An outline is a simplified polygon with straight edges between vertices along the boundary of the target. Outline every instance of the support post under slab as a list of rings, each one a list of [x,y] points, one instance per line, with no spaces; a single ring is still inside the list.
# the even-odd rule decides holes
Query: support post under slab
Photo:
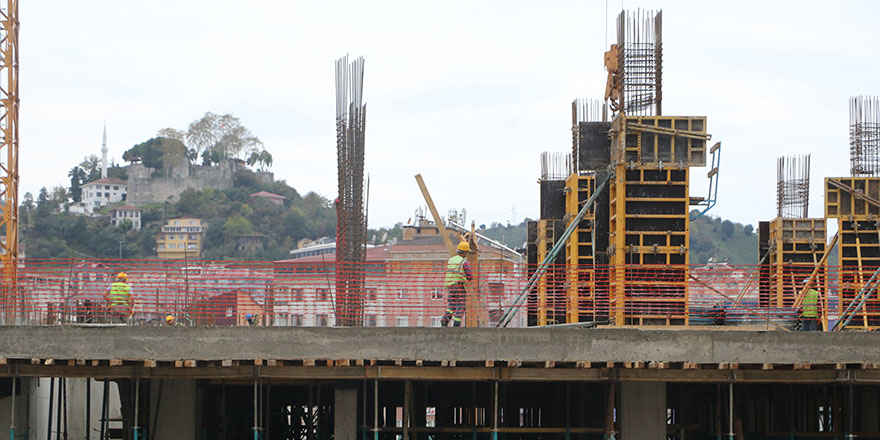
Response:
[[[621,392],[619,414],[621,438],[628,440],[653,440],[666,437],[666,382],[620,382]]]
[[[357,434],[357,389],[356,385],[343,382],[337,382],[334,391],[334,440],[356,440]]]

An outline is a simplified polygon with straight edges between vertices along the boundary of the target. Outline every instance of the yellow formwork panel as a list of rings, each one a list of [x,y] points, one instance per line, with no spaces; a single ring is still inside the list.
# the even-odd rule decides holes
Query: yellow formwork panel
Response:
[[[837,262],[827,264],[835,264],[839,266],[838,270],[840,298],[838,312],[842,312],[864,286],[880,265],[880,220],[844,220],[840,219],[838,231],[840,236]],[[870,295],[863,306],[857,310],[854,317],[850,322],[847,328],[866,328],[873,329],[880,328],[880,299],[875,295]]]
[[[634,163],[655,166],[675,164],[682,166],[694,166],[701,167],[706,165],[706,142],[709,137],[706,130],[706,116],[630,116],[620,115],[613,121],[611,151],[612,163]]]
[[[880,201],[880,177],[841,177],[839,178],[825,178],[825,217],[843,219],[880,219],[880,207],[865,198],[851,193],[832,184],[832,179],[872,199]]]
[[[591,313],[595,314],[595,310],[581,310],[581,303],[585,302],[594,305],[596,288],[595,271],[592,267],[593,261],[593,226],[595,219],[595,212],[591,209],[586,214],[578,227],[571,234],[566,245],[567,295],[566,322],[571,323],[579,322],[581,313]],[[566,203],[566,220],[573,218],[581,209],[584,202],[595,192],[595,177],[591,175],[579,175],[575,172],[566,181],[565,191]]]
[[[771,304],[776,307],[790,307],[794,302],[796,296],[800,290],[803,279],[810,275],[821,259],[826,247],[826,220],[817,218],[789,218],[777,217],[770,222],[769,229],[770,254],[767,259],[770,266]],[[818,275],[818,281],[817,286],[822,293],[827,291],[825,272],[823,269]]]
[[[616,324],[657,324],[676,325],[689,323],[688,301],[689,225],[688,167],[627,166],[619,162],[615,167],[615,175],[610,188],[610,248],[612,266],[610,308]]]

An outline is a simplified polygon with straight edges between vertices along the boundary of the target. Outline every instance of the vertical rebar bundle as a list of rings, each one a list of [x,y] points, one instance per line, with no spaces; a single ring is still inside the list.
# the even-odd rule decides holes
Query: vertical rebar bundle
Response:
[[[338,183],[338,196],[336,200],[337,221],[336,252],[337,273],[336,282],[336,324],[340,326],[361,326],[363,320],[364,288],[364,264],[366,255],[366,238],[367,228],[364,209],[364,152],[366,105],[362,103],[364,59],[360,57],[350,63],[346,56],[336,61],[336,104]]]
[[[560,152],[545,152],[541,152],[541,181],[558,180],[566,180],[573,170],[571,155]]]
[[[620,100],[620,111],[632,116],[661,116],[662,87],[662,12],[637,10],[633,11],[622,11],[618,17],[617,28],[618,54],[620,70],[619,80]]]
[[[578,158],[580,149],[579,146],[580,141],[579,126],[580,122],[606,122],[608,117],[608,106],[603,100],[583,99],[577,98],[572,103],[572,152],[570,157],[572,161],[572,172],[575,171],[576,166],[579,162]]]
[[[850,97],[849,107],[850,123],[851,176],[880,176],[880,97]]]
[[[777,216],[787,218],[808,218],[810,163],[810,155],[779,157],[777,161]]]

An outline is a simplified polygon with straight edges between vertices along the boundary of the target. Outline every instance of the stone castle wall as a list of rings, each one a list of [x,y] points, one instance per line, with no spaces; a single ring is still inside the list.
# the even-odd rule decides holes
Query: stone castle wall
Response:
[[[127,166],[128,182],[128,189],[127,202],[135,206],[143,205],[148,203],[175,202],[183,191],[189,188],[196,190],[204,190],[209,188],[219,190],[225,189],[233,186],[233,175],[240,170],[249,170],[246,166],[236,161],[226,160],[214,166],[191,165],[184,159],[181,163],[171,168],[170,177],[152,177],[153,169],[145,167],[141,162]],[[256,172],[257,178],[264,183],[270,183],[274,181],[274,174],[270,172]]]

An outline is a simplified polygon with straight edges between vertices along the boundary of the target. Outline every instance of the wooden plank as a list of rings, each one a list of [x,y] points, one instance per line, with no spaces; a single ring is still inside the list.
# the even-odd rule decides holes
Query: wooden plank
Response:
[[[494,361],[492,360],[486,360],[484,365],[485,365],[486,368],[490,368],[494,367]]]
[[[520,360],[508,360],[507,362],[507,366],[510,367],[519,367],[522,365],[522,361]]]
[[[798,370],[808,370],[811,368],[811,364],[809,363],[802,362],[798,362],[793,364],[793,369]]]
[[[555,366],[555,361],[545,361],[544,366],[544,368],[554,368]]]
[[[303,366],[312,367],[313,367],[316,365],[316,361],[313,359],[304,359],[303,362]]]
[[[394,362],[395,366],[402,366],[403,362],[402,359],[395,359]]]
[[[356,359],[355,361],[355,365],[359,367],[363,367],[365,364],[365,360],[363,359]]]
[[[689,370],[699,369],[700,367],[697,363],[693,362],[684,362],[682,365],[682,369]]]
[[[193,368],[197,366],[197,361],[195,360],[185,360],[184,363],[184,367],[189,368]]]
[[[576,367],[579,368],[591,368],[591,366],[592,366],[590,361],[577,361],[576,363]]]
[[[122,359],[111,359],[109,362],[110,367],[115,366],[121,366],[123,363]]]
[[[0,357],[0,365],[7,365],[7,358],[5,357]]]
[[[94,367],[99,366],[100,362],[100,360],[94,359],[92,360],[91,361],[91,365]]]
[[[76,359],[76,365],[79,366],[85,366],[86,364],[86,360],[84,359]]]
[[[254,359],[254,365],[257,366],[262,366],[263,364],[263,360],[261,359]]]
[[[762,370],[772,370],[774,369],[774,365],[771,363],[763,363],[762,366]]]
[[[54,359],[49,358],[45,360],[44,364],[47,365],[54,365]]]
[[[415,362],[416,366],[418,367],[422,367],[423,365],[423,360],[419,359],[418,358]]]
[[[615,363],[613,362],[606,362],[606,368],[613,368],[615,367]]]
[[[174,365],[176,368],[180,368],[183,367],[183,360],[176,360],[174,361]]]
[[[836,363],[835,365],[835,369],[839,370],[843,370],[846,369],[846,364],[844,363]]]
[[[74,359],[70,359],[67,361],[67,365],[70,366],[74,366],[76,365],[76,361]]]
[[[154,360],[145,360],[143,363],[144,367],[149,368],[154,368],[157,366],[157,362]]]
[[[31,358],[30,363],[32,365],[37,365],[41,364],[41,360],[38,358]]]
[[[718,367],[716,367],[720,370],[724,370],[729,369],[729,363],[723,362],[722,363],[718,363]]]
[[[270,359],[266,361],[266,365],[270,367],[278,366],[277,365],[277,360],[275,359]]]
[[[224,367],[231,367],[232,365],[232,360],[226,359],[228,360],[222,360],[221,362],[221,366]]]

